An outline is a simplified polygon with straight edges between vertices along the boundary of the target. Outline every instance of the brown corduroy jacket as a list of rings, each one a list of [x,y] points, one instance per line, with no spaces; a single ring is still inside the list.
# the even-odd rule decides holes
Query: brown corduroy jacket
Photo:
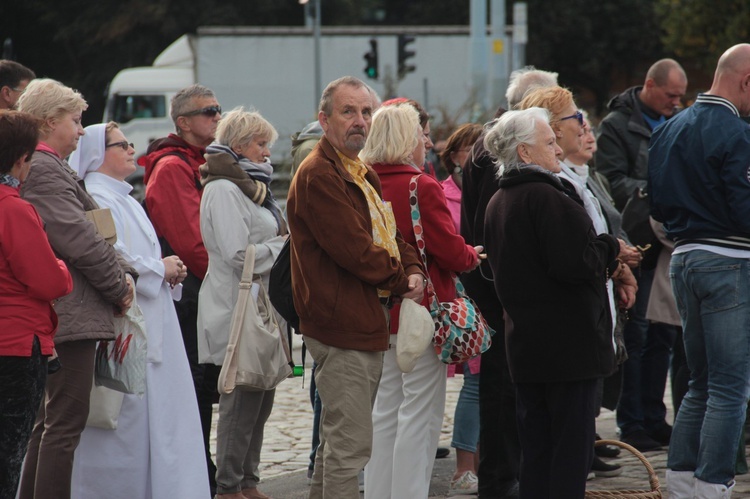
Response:
[[[291,235],[291,268],[295,307],[300,317],[300,332],[333,347],[366,351],[383,351],[388,349],[389,333],[376,289],[387,289],[397,297],[408,291],[408,275],[423,272],[416,252],[396,234],[402,262],[390,256],[387,250],[375,245],[372,238],[372,226],[368,204],[364,194],[346,170],[330,142],[324,136],[301,165],[292,182],[287,203],[287,214]],[[371,169],[365,177],[381,194],[381,186],[377,175]]]

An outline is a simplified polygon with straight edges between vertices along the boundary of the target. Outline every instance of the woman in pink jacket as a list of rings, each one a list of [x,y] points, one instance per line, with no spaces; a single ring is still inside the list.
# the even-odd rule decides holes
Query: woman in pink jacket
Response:
[[[47,359],[53,352],[53,337],[57,329],[57,318],[52,302],[72,291],[72,280],[65,264],[56,258],[47,239],[42,222],[33,206],[19,197],[18,188],[28,174],[32,155],[38,142],[38,127],[36,119],[27,114],[13,111],[0,112],[0,456],[0,499],[11,499],[15,497],[22,463],[28,441],[44,391],[47,374]]]

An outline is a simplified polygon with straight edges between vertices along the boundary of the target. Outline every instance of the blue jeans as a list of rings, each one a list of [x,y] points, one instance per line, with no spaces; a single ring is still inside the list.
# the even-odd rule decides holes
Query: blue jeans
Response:
[[[645,317],[655,270],[641,270],[638,279],[638,288],[635,305],[630,312],[631,320],[625,325],[624,339],[629,359],[622,365],[623,373],[621,393],[616,412],[617,423],[623,437],[637,430],[644,430],[649,433],[657,431],[665,424],[667,410],[663,400],[670,360],[670,355],[677,328],[665,324],[651,323]]]
[[[683,324],[683,336],[686,356],[691,375],[688,392],[682,402],[675,424],[668,456],[668,468],[677,471],[694,471],[697,478],[705,482],[728,485],[733,479],[737,446],[745,420],[746,408],[750,394],[750,260],[731,258],[700,250],[695,250],[683,254],[673,255],[670,267],[672,285]]]
[[[451,446],[457,449],[475,453],[479,439],[480,424],[479,413],[479,385],[480,373],[470,374],[468,363],[463,363],[463,373],[464,381],[455,410],[454,421],[453,434]]]

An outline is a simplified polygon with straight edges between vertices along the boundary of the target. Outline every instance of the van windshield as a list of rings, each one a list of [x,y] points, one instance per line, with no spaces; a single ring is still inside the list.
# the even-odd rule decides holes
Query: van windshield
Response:
[[[134,119],[141,118],[153,118],[166,116],[166,100],[164,95],[128,95],[116,94],[114,99],[113,112],[111,119],[121,124],[126,123]]]

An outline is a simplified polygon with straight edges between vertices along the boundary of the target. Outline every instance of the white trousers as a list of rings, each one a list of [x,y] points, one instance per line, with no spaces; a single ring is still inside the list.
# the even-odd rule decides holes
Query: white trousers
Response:
[[[402,374],[396,362],[396,335],[391,335],[391,348],[385,353],[383,371],[373,411],[373,443],[371,459],[365,468],[365,499],[423,499],[428,497],[430,482],[444,414],[447,366],[439,361],[431,344],[419,358],[413,372]]]

